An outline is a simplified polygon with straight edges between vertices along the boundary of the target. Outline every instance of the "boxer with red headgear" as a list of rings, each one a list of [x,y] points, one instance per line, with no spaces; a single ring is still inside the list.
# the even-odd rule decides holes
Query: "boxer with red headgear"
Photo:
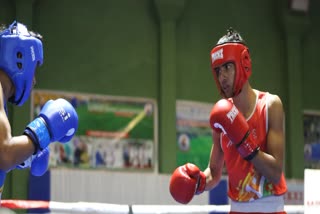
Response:
[[[0,186],[0,199],[6,174],[10,170],[17,168],[19,169],[29,167],[32,174],[36,176],[40,176],[44,174],[48,167],[49,155],[49,150],[48,145],[53,142],[59,142],[64,143],[70,140],[74,135],[78,126],[78,117],[76,112],[72,105],[67,101],[63,99],[51,100],[45,103],[40,112],[39,116],[29,123],[26,127],[22,135],[16,136],[11,136],[11,127],[7,115],[7,103],[10,102],[18,106],[22,105],[29,99],[33,87],[35,83],[35,74],[36,70],[43,62],[43,47],[41,35],[28,30],[26,26],[21,23],[14,21],[8,28],[4,27],[0,27],[0,81],[1,85],[0,90]]]
[[[227,35],[223,36],[218,42],[216,46],[212,49],[211,54],[211,66],[213,71],[213,75],[216,82],[218,88],[222,96],[226,97],[222,89],[218,79],[220,71],[220,67],[229,63],[233,63],[235,67],[236,72],[234,80],[234,83],[232,91],[232,96],[236,96],[240,93],[242,88],[245,83],[249,78],[251,74],[251,59],[249,54],[249,50],[241,36],[236,32],[229,28]]]
[[[215,103],[212,109],[209,121],[213,131],[213,144],[210,157],[209,167],[202,172],[199,168],[190,163],[179,167],[174,171],[170,181],[170,192],[174,199],[181,203],[189,203],[194,195],[213,188],[219,183],[224,165],[226,166],[228,175],[228,195],[231,200],[231,213],[285,213],[283,196],[287,190],[286,183],[283,172],[284,147],[285,143],[284,136],[284,114],[281,99],[276,95],[267,92],[263,92],[252,88],[249,82],[249,78],[251,74],[251,60],[248,48],[240,34],[232,29],[229,29],[213,48],[210,54],[212,71],[218,89],[223,98]]]

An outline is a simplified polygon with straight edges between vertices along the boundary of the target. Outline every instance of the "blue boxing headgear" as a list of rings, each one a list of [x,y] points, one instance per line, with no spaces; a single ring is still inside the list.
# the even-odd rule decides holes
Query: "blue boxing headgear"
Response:
[[[17,105],[21,106],[30,96],[33,85],[33,80],[35,73],[36,67],[43,64],[43,48],[41,40],[31,35],[28,30],[26,26],[15,21],[9,26],[9,28],[0,33],[0,67],[9,77],[13,83],[15,87],[15,94],[8,100]]]

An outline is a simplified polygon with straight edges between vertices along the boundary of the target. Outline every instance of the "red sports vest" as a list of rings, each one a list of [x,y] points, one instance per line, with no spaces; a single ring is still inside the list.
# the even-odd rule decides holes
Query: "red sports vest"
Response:
[[[278,184],[272,184],[271,182],[267,181],[265,177],[255,170],[253,164],[250,162],[245,160],[240,156],[235,147],[226,135],[222,133],[221,136],[221,146],[223,151],[228,175],[228,195],[232,200],[241,202],[250,201],[272,195],[283,195],[287,190],[286,183],[283,172],[280,181]],[[266,151],[268,126],[268,111],[267,107],[268,103],[268,93],[264,92],[258,92],[257,102],[254,110],[251,116],[247,120],[251,133],[262,151]]]

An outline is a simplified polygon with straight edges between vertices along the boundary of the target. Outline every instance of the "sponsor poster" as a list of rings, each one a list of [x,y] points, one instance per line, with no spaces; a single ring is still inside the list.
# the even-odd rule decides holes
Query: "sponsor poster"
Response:
[[[304,133],[304,152],[305,168],[314,169],[320,169],[320,112],[314,111],[306,111],[305,110],[303,119],[304,125],[303,123]]]
[[[177,166],[182,165],[189,162],[196,164],[202,171],[208,166],[211,147],[213,143],[212,138],[212,131],[209,122],[209,118],[211,110],[214,104],[200,102],[181,100],[176,101],[176,119],[177,141]]]
[[[157,120],[157,108],[156,103],[153,99],[109,96],[91,94],[71,93],[57,91],[41,90],[34,90],[32,94],[32,106],[31,111],[32,119],[38,115],[46,101],[61,98],[68,100],[74,107],[78,113],[79,121],[79,126],[75,136],[71,141],[64,144],[58,143],[54,143],[50,144],[50,167],[81,168],[90,169],[129,170],[155,171],[157,162],[156,160]]]

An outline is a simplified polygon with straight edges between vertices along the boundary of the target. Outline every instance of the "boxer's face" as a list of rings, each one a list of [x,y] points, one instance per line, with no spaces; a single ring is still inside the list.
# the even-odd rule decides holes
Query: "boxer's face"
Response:
[[[11,97],[15,94],[15,87],[12,81],[9,77],[6,72],[4,72],[1,68],[0,70],[0,79],[2,90],[1,90],[6,99],[10,98]]]
[[[218,79],[221,89],[224,94],[226,98],[232,97],[233,95],[233,90],[235,74],[235,64],[232,62],[228,62],[214,69],[218,78]]]

